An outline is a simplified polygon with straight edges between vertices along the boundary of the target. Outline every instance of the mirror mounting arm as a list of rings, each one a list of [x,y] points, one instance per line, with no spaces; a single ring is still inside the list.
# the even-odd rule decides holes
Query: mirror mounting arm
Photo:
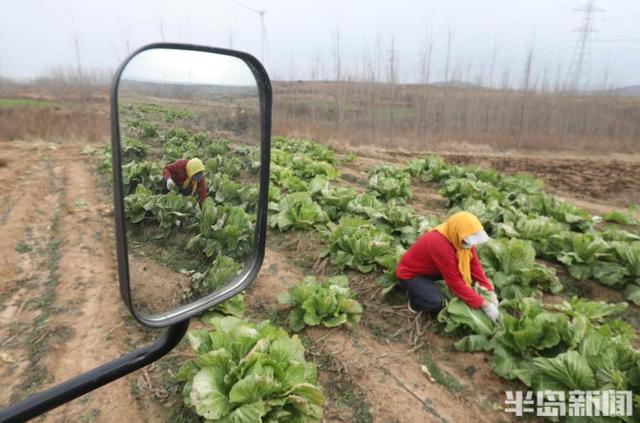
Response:
[[[189,319],[169,327],[167,331],[153,343],[93,369],[27,398],[0,411],[0,423],[9,422],[22,422],[38,416],[48,411],[137,370],[161,358],[173,349],[185,335],[189,325]]]

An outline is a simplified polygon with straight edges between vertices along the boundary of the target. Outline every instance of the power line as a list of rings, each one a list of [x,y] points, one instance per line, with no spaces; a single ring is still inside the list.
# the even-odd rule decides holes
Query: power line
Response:
[[[532,40],[531,28],[524,23],[535,23],[534,27],[537,32],[545,32],[545,26],[551,24],[553,20],[544,18],[553,18],[566,15],[573,12],[570,5],[563,4],[558,7],[557,5],[536,15],[513,20],[506,24],[496,26],[493,42],[487,40],[484,44],[480,41],[481,47],[475,49],[472,55],[474,59],[478,56],[491,56],[495,50],[502,51],[509,50],[513,50],[515,46],[522,44],[529,44]],[[510,34],[508,38],[501,41],[497,40],[498,30],[503,34]],[[549,34],[544,38],[558,38],[559,34]]]
[[[620,38],[622,39],[600,39],[592,40],[595,42],[640,42],[640,38],[630,38],[626,39]]]
[[[262,13],[263,11],[262,9],[258,9],[239,2],[234,0],[228,0],[229,2],[238,6],[252,11],[258,13]]]

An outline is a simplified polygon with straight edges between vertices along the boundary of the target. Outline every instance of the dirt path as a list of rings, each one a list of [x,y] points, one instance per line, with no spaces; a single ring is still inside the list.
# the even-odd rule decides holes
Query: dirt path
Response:
[[[30,187],[25,193],[17,189],[12,190],[5,200],[7,205],[6,214],[0,226],[0,252],[0,358],[0,403],[5,404],[23,396],[25,392],[32,392],[47,376],[46,371],[38,363],[40,345],[45,345],[43,331],[49,318],[47,310],[51,296],[51,284],[55,280],[56,248],[56,226],[61,198],[61,169],[48,162],[40,169],[37,164],[21,169],[17,161],[7,161],[7,166],[0,169],[0,184],[7,186],[17,183]],[[20,148],[26,154],[39,155],[51,150],[43,144],[35,145],[20,144]],[[15,174],[22,174],[16,182]]]
[[[119,312],[120,300],[118,293],[113,247],[105,230],[109,228],[111,220],[100,215],[98,211],[102,205],[98,197],[92,172],[80,155],[73,156],[73,152],[62,151],[68,164],[64,169],[65,191],[65,207],[60,224],[62,243],[59,266],[60,279],[55,293],[60,306],[55,325],[70,327],[75,335],[49,353],[44,361],[55,381],[61,381],[122,355],[122,345],[116,340],[121,339],[123,332],[113,333],[124,325]],[[72,416],[77,416],[86,408],[99,406],[99,420],[112,422],[121,419],[128,421],[142,421],[140,410],[130,406],[135,403],[127,379],[121,379],[91,394],[89,402],[75,401],[56,413],[61,421],[67,421]]]
[[[83,144],[57,145],[13,142],[2,150],[15,157],[31,157],[34,165],[26,171],[11,164],[0,171],[0,183],[4,186],[20,173],[22,189],[13,191],[10,200],[11,207],[2,223],[0,245],[2,252],[0,314],[0,375],[5,376],[0,387],[0,403],[4,405],[50,386],[119,356],[141,343],[141,336],[121,305],[117,284],[112,216],[103,215],[111,199],[97,190],[92,163],[82,153]],[[138,379],[136,374],[115,382],[50,412],[37,421],[64,422],[87,421],[104,422],[125,421],[129,422],[158,421],[160,412],[140,404],[133,395],[132,385]]]

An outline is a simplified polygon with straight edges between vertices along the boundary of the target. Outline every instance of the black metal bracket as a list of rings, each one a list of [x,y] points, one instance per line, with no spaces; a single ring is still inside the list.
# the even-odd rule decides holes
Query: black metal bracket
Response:
[[[137,370],[159,359],[168,353],[178,344],[185,334],[189,325],[189,319],[169,327],[167,331],[153,343],[75,377],[29,397],[0,411],[0,423],[9,422],[13,423],[27,421],[48,411]]]

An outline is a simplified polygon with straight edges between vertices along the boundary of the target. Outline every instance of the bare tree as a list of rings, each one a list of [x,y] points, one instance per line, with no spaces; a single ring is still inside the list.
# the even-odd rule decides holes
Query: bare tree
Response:
[[[6,62],[5,56],[4,58],[3,53],[2,45],[0,43],[0,94],[3,94],[5,90],[6,86],[8,82],[5,77],[4,74],[5,70],[4,69]]]
[[[368,79],[370,84],[368,99],[369,123],[370,131],[370,141],[373,142],[376,140],[379,123],[379,118],[377,110],[379,105],[378,101],[379,97],[379,85],[382,63],[382,41],[379,33],[376,33],[374,40],[373,53],[373,58],[369,66],[369,75]]]
[[[542,78],[542,80],[540,88],[540,93],[545,93],[549,92],[549,73],[548,64],[545,64],[543,71]]]
[[[473,81],[476,85],[483,86],[485,83],[485,66],[482,62],[478,68],[474,78]]]
[[[397,59],[395,47],[395,32],[391,35],[388,64],[387,82],[389,86],[390,96],[389,114],[390,126],[390,139],[392,143],[394,142],[395,130],[395,109],[396,105],[397,81]]]
[[[340,27],[338,23],[335,30],[333,55],[334,69],[334,75],[337,86],[336,95],[336,123],[338,134],[340,134],[342,119],[342,80],[343,76],[342,61],[341,51],[340,32]]]
[[[463,68],[465,69],[463,76],[459,79],[463,82],[468,83],[472,80],[471,76],[473,67],[472,61],[473,60],[469,59],[466,64],[467,65]]]
[[[295,65],[293,48],[290,49],[289,60],[289,79],[290,81],[294,81],[298,79],[297,76],[298,76],[296,70]]]
[[[420,99],[418,99],[417,114],[418,117],[417,128],[418,137],[424,142],[426,142],[427,134],[428,104],[429,106],[429,86],[431,74],[433,47],[433,37],[430,29],[425,32],[425,39],[423,46],[420,62],[419,75],[419,81],[422,87]]]
[[[565,82],[564,74],[563,65],[562,61],[558,62],[555,78],[554,87],[554,93],[558,93],[563,90],[562,89]]]
[[[448,129],[449,119],[448,112],[449,114],[449,108],[447,107],[449,94],[450,78],[450,72],[451,52],[453,40],[454,32],[452,24],[449,24],[447,31],[447,39],[446,56],[444,74],[444,84],[442,107],[441,121],[442,131],[445,135]]]
[[[125,53],[123,56],[128,56],[131,54],[130,33],[130,29],[128,25],[123,24],[123,22],[120,22],[120,33],[123,38]]]
[[[489,87],[493,87],[493,83],[494,73],[496,63],[497,53],[497,43],[494,42],[494,44],[490,62],[488,78],[488,85]]]
[[[602,73],[602,78],[599,89],[605,91],[611,91],[613,86],[613,81],[611,77],[612,72],[614,66],[611,57],[609,57],[606,62],[603,68]]]
[[[504,68],[502,72],[502,76],[501,87],[502,90],[508,90],[510,89],[510,85],[511,73],[510,64],[506,63]]]
[[[156,16],[157,22],[158,20],[159,31],[162,42],[166,41],[165,33],[163,16],[161,11],[157,11]]]
[[[311,86],[312,99],[317,99],[319,94],[319,82],[322,77],[322,70],[321,68],[322,58],[320,50],[317,44],[316,45],[314,51],[313,63],[310,75],[312,83]],[[318,101],[311,101],[311,110],[312,118],[314,126],[319,124],[319,112]]]
[[[229,49],[233,49],[234,42],[234,38],[233,29],[230,25],[228,32],[228,45]]]
[[[3,64],[4,66],[3,59],[3,51],[1,43],[0,45],[0,91],[2,91],[4,87],[4,82],[3,71],[4,73]]]
[[[531,74],[534,54],[534,46],[533,41],[528,52],[525,64],[524,72],[524,76],[522,86],[522,91],[520,109],[519,124],[519,128],[517,140],[516,145],[520,149],[522,146],[523,135],[525,123],[525,111],[529,94],[529,90],[531,78]]]
[[[449,83],[450,73],[449,75],[450,68],[451,52],[453,37],[453,28],[451,24],[447,29],[447,39],[446,56],[444,72],[444,81]]]
[[[73,9],[73,2],[70,3],[71,11],[71,23],[72,27],[71,32],[71,37],[73,41],[76,59],[77,71],[77,83],[79,84],[81,95],[84,105],[86,128],[85,126],[87,140],[90,138],[91,118],[89,111],[89,100],[87,91],[88,87],[85,84],[80,53],[79,36]]]
[[[82,81],[82,75],[83,77],[81,60],[80,56],[79,37],[72,10],[72,26],[71,35],[74,46],[75,55],[76,59],[76,68],[77,74],[79,81]]]
[[[289,56],[288,73],[288,80],[292,83],[297,80],[297,75],[295,66],[293,48],[291,47]],[[291,104],[287,112],[287,116],[288,120],[296,119],[298,112],[298,96],[293,96],[291,100]]]

